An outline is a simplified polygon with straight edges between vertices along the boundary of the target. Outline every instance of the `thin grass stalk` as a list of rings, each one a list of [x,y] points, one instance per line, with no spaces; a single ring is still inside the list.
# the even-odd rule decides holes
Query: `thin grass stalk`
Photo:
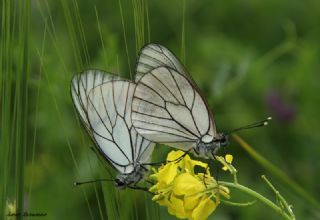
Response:
[[[95,5],[94,8],[97,22],[97,26],[99,33],[101,45],[102,47],[104,60],[105,64],[105,68],[108,69],[109,66],[107,57],[105,45],[103,39],[101,28],[101,26],[98,13],[97,8]]]
[[[30,1],[26,0],[18,3],[20,12],[19,17],[19,34],[20,32],[18,43],[20,57],[19,58],[19,63],[17,68],[17,72],[15,96],[15,104],[17,117],[15,134],[16,138],[15,143],[16,157],[15,170],[16,174],[15,177],[16,189],[17,213],[23,213],[24,209],[24,171],[26,156],[27,128],[28,102],[28,92],[29,70],[29,33]],[[18,220],[23,218],[23,215],[18,215],[17,218]]]
[[[105,207],[106,211],[107,219],[119,219],[118,204],[117,205],[118,198],[117,198],[115,190],[117,190],[118,189],[114,189],[114,184],[112,183],[105,183],[104,185],[103,183],[102,189],[105,201]],[[104,175],[104,174],[105,173],[101,174]]]
[[[8,183],[10,178],[10,174],[9,170],[11,166],[11,161],[9,160],[10,152],[10,132],[11,128],[10,119],[12,118],[11,111],[11,89],[12,91],[11,76],[12,76],[9,72],[11,64],[11,59],[12,55],[9,49],[11,43],[10,38],[11,40],[11,5],[9,0],[4,0],[2,3],[2,7],[1,38],[1,50],[0,65],[1,69],[0,80],[1,94],[0,99],[1,107],[0,124],[1,122],[0,139],[0,146],[2,151],[1,156],[1,161],[3,172],[0,172],[1,183],[2,183],[0,192],[1,198],[1,206],[0,217],[4,219],[6,214],[5,210],[9,192],[8,191]]]
[[[38,119],[39,105],[40,93],[41,87],[42,73],[42,69],[40,64],[39,69],[39,81],[37,89],[36,101],[35,108],[35,118],[34,123],[33,138],[31,154],[31,170],[29,187],[27,195],[28,203],[31,204],[32,198],[32,192],[34,173],[34,165],[36,148],[37,132]],[[47,22],[45,22],[42,44],[41,48],[41,52],[39,52],[40,56],[40,63],[44,62],[43,61],[45,46],[46,39],[47,33]],[[30,219],[32,217],[27,217],[27,219]]]
[[[126,32],[124,21],[123,12],[121,1],[122,0],[118,0],[119,7],[121,20],[123,30],[123,34],[125,45],[126,52],[128,64],[130,76],[130,79],[134,79],[133,78],[131,67],[129,53],[127,41]]]
[[[63,58],[62,53],[60,49],[57,44],[57,36],[54,23],[53,20],[51,11],[48,3],[47,0],[43,0],[43,4],[45,4],[45,9],[46,7],[47,12],[44,12],[42,9],[40,2],[38,0],[38,7],[43,20],[46,23],[48,23],[47,33],[50,38],[56,52],[58,56],[59,60],[60,63],[63,68],[63,69],[67,74],[68,70],[65,61]]]
[[[146,12],[145,11],[146,9],[144,0],[132,0],[134,21],[135,33],[136,55],[139,51],[142,46],[146,43],[145,40],[145,16]]]
[[[83,69],[83,63],[81,54],[79,46],[80,45],[76,36],[77,36],[74,23],[72,20],[71,10],[70,9],[68,5],[67,1],[62,0],[60,1],[62,6],[69,35],[72,47],[73,53],[75,57],[74,61],[75,61],[76,66],[79,70]]]
[[[5,28],[5,9],[4,4],[5,0],[1,3],[1,23],[0,44],[0,55],[1,53],[0,62],[0,108],[0,124],[1,128],[0,133],[0,148],[3,151],[0,156],[0,163],[3,170],[0,173],[0,177],[3,181],[1,182],[0,199],[0,217],[4,219],[4,212],[6,200],[6,168],[5,153],[7,148],[4,144],[4,137],[3,139],[4,132],[3,127],[4,118],[3,113],[4,115],[4,83],[5,79],[4,74],[4,58],[5,40],[4,32]]]
[[[146,18],[147,32],[147,43],[150,43],[151,41],[151,36],[150,32],[151,32],[150,28],[150,24],[149,11],[148,1],[145,1]]]
[[[181,39],[181,62],[184,64],[186,64],[186,50],[185,33],[185,23],[186,7],[186,0],[183,0],[182,7],[182,22]]]
[[[83,54],[84,58],[84,66],[86,67],[90,66],[90,57],[88,48],[87,43],[86,36],[85,38],[85,33],[82,22],[78,4],[77,1],[78,0],[73,0],[74,12],[76,20],[75,24],[76,24],[77,29],[80,34],[80,38],[79,40],[80,44],[78,45],[79,49],[80,47],[81,55]]]

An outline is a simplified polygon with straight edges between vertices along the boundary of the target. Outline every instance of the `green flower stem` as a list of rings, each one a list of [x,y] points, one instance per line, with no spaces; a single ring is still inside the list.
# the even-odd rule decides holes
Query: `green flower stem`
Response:
[[[284,209],[285,207],[287,211],[293,220],[294,218],[295,220],[295,216],[290,206],[287,202],[279,192],[271,183],[267,178],[265,175],[260,176],[262,177],[262,178],[269,186],[274,192],[282,205],[284,205]]]
[[[286,174],[257,152],[244,140],[239,136],[235,134],[231,135],[240,145],[243,149],[247,151],[249,155],[253,158],[263,167],[281,180],[294,191],[303,198],[307,201],[309,202],[315,207],[319,209],[320,207],[320,202],[316,199],[309,193],[306,191],[289,177]]]
[[[223,181],[219,181],[220,184],[230,187],[235,188],[244,192],[252,196],[258,200],[265,204],[274,210],[278,213],[285,219],[289,220],[293,220],[293,218],[291,217],[286,213],[279,207],[274,203],[265,197],[249,188],[237,183],[227,182]]]
[[[234,182],[236,184],[238,184],[237,174],[236,169],[233,174]]]
[[[222,199],[219,200],[225,204],[232,206],[244,207],[245,206],[250,206],[256,203],[256,200],[249,202],[245,202],[241,203],[237,202],[232,202]]]

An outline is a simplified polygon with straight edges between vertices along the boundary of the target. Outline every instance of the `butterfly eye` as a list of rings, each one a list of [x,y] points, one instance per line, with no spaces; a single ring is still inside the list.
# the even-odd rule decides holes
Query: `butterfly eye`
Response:
[[[121,180],[119,179],[115,179],[116,185],[116,186],[121,188],[122,187],[126,184]]]
[[[220,143],[221,147],[226,147],[228,144],[228,140],[227,136],[223,135],[222,136],[220,140]]]

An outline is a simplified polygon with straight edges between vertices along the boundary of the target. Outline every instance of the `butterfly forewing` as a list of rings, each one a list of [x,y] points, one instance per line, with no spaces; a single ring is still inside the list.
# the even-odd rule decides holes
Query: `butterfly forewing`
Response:
[[[173,54],[173,53],[163,46],[158,44],[149,44],[147,45],[141,49],[138,60],[136,70],[136,75],[135,80],[136,82],[145,74],[156,68],[166,66],[171,68],[175,70],[179,73],[182,74],[186,74],[186,71],[185,71],[183,66]]]
[[[173,146],[178,142],[189,143],[181,145],[180,148],[184,149],[190,146],[190,142],[195,142],[205,135],[209,135],[213,138],[216,134],[210,114],[205,103],[186,75],[180,74],[175,70],[168,67],[159,67],[143,75],[137,83],[134,95],[132,107],[132,122],[134,126],[141,135],[154,142],[167,143]]]

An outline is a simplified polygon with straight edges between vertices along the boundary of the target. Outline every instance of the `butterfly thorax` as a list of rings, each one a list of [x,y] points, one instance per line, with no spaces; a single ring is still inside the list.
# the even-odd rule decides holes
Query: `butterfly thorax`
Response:
[[[124,189],[129,185],[133,185],[139,182],[144,176],[147,170],[145,167],[139,164],[136,164],[135,168],[133,171],[133,172],[127,174],[119,173],[116,177],[115,181],[116,185],[116,187],[120,189]]]
[[[211,135],[206,135],[204,136],[200,139],[197,142],[193,152],[194,152],[195,155],[204,158],[210,158],[214,159],[214,157],[219,149],[222,147],[223,147],[227,146],[228,142],[228,137],[222,133],[218,133],[215,137],[209,136]]]

